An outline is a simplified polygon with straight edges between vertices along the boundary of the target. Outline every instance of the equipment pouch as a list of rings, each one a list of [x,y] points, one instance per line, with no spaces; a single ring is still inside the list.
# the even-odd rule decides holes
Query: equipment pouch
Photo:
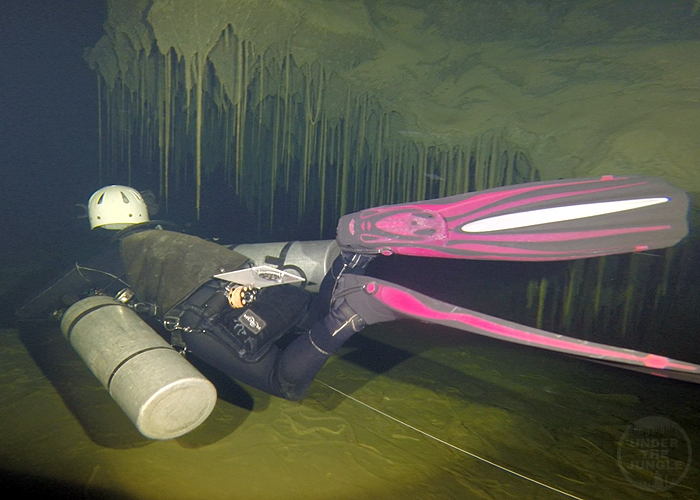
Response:
[[[309,305],[310,297],[308,293],[297,287],[290,285],[281,285],[263,289],[259,292],[255,301],[250,303],[245,308],[231,310],[219,316],[207,320],[202,326],[204,331],[211,334],[218,340],[236,353],[243,359],[250,362],[254,362],[260,359],[269,349],[271,345],[300,320]]]

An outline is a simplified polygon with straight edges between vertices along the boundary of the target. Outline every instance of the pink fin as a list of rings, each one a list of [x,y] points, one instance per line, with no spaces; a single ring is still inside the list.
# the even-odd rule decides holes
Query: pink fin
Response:
[[[521,261],[566,260],[668,247],[674,245],[687,234],[688,197],[685,192],[672,186],[662,179],[637,176],[622,177],[604,176],[596,178],[538,182],[504,187],[420,202],[370,208],[341,218],[337,230],[337,241],[343,250],[359,253],[398,254],[431,257]],[[552,212],[568,210],[575,213],[578,207],[636,200],[658,200],[653,204],[596,215],[575,215],[565,220],[553,220],[527,225],[527,219],[548,209]],[[469,230],[470,227],[483,227],[500,218],[516,215],[526,222],[510,228]]]

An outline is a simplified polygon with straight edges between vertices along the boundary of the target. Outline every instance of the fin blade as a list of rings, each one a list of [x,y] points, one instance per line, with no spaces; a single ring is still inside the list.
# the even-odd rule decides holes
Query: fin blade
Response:
[[[661,179],[638,176],[618,177],[605,177],[538,182],[498,188],[422,202],[376,207],[342,217],[338,224],[337,241],[343,250],[359,253],[398,254],[429,257],[529,261],[574,259],[663,248],[674,245],[688,234],[687,216],[689,201],[686,193]]]
[[[682,361],[654,354],[582,340],[549,332],[446,303],[398,285],[381,280],[362,276],[346,275],[344,287],[353,288],[362,288],[365,293],[364,298],[353,294],[345,296],[353,309],[359,312],[370,323],[395,319],[384,312],[384,317],[378,316],[380,308],[371,305],[368,301],[375,300],[382,304],[397,316],[445,326],[509,342],[567,354],[614,366],[700,384],[700,365]]]

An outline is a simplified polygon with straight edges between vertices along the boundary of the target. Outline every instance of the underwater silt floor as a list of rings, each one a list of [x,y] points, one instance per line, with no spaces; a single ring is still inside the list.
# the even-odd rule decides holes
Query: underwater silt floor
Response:
[[[25,493],[37,488],[67,497],[157,499],[378,499],[401,498],[468,499],[649,498],[649,493],[626,479],[617,464],[618,443],[629,424],[646,416],[662,416],[674,421],[685,431],[692,444],[700,443],[699,409],[696,386],[664,380],[417,323],[401,322],[369,328],[356,337],[323,369],[305,401],[293,403],[238,386],[211,373],[221,395],[213,414],[200,428],[174,441],[152,442],[139,435],[55,328],[3,329],[0,338],[0,416],[4,431],[0,436],[0,465],[5,483]],[[678,486],[652,495],[659,498],[699,498],[700,473],[692,464]]]

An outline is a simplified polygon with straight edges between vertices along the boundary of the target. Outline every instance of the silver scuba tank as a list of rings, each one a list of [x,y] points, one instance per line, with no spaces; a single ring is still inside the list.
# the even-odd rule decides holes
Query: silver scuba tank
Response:
[[[131,309],[113,298],[104,296],[92,296],[75,303],[63,314],[60,329],[83,360],[144,437],[160,440],[176,438],[198,427],[209,415],[216,404],[217,394],[214,385],[198,371],[152,329]]]
[[[334,260],[341,252],[335,240],[302,241],[231,245],[229,248],[249,258],[257,265],[267,264],[297,275],[305,279],[306,283],[305,289],[311,292],[318,292],[321,283],[326,273],[330,270]]]

